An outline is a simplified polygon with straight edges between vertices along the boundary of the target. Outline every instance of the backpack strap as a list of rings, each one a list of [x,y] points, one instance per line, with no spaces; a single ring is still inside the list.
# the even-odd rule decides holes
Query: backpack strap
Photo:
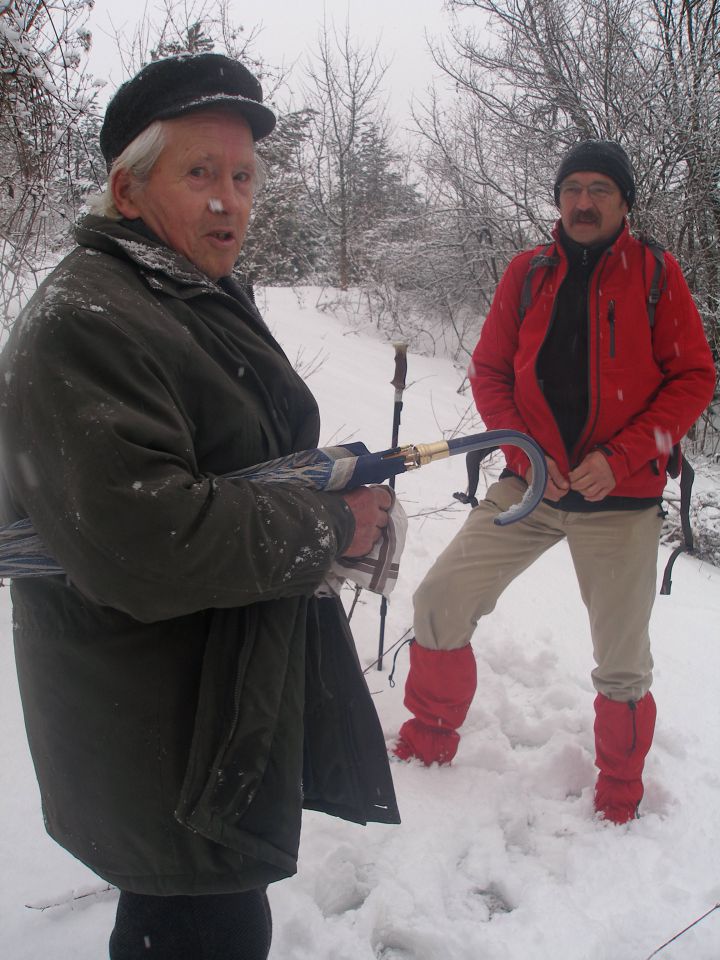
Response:
[[[659,595],[670,595],[672,584],[671,574],[674,564],[679,555],[685,552],[692,555],[694,551],[694,542],[690,518],[690,502],[695,473],[691,465],[683,456],[679,442],[674,446],[666,468],[668,475],[673,478],[680,477],[680,519],[684,543],[673,550],[664,571]],[[664,288],[665,264],[665,248],[650,236],[640,236],[641,240],[654,258],[654,268],[647,300],[647,308],[648,322],[652,332],[654,328],[656,307]]]
[[[650,236],[639,236],[641,241],[654,258],[654,268],[647,300],[647,309],[648,321],[651,331],[654,327],[656,307],[664,288],[663,280],[665,268],[665,248]]]
[[[671,576],[675,561],[681,553],[686,552],[692,555],[694,551],[694,543],[689,514],[691,492],[695,476],[694,470],[687,460],[683,458],[680,476],[680,516],[683,535],[683,544],[674,549],[666,565],[659,595],[670,595],[672,583]],[[678,465],[681,456],[679,444],[673,450],[673,458],[675,458],[677,449]]]
[[[535,272],[540,268],[545,268],[555,266],[559,264],[560,260],[559,256],[550,254],[550,251],[554,249],[554,242],[541,249],[538,248],[539,252],[534,255],[531,260],[522,286],[519,307],[519,324],[523,322],[526,313],[531,303],[532,297],[532,282]]]
[[[478,501],[475,495],[479,481],[479,473],[481,461],[498,449],[498,445],[469,452],[466,456],[466,465],[468,476],[468,485],[466,493],[458,492],[453,493],[453,498],[464,504],[469,504],[473,507],[478,506]]]

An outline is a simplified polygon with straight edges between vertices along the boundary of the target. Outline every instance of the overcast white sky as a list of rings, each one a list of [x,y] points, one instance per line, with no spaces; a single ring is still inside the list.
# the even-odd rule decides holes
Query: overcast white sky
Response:
[[[255,50],[269,64],[289,66],[302,59],[317,37],[324,15],[341,27],[349,17],[351,36],[367,47],[380,42],[382,59],[390,64],[386,79],[386,89],[394,116],[401,122],[408,117],[407,105],[412,96],[422,97],[438,72],[427,49],[426,34],[436,40],[447,34],[451,20],[442,0],[260,0],[254,3],[231,0],[230,7],[233,22],[242,24],[248,32],[255,26],[263,26]],[[107,0],[96,5],[90,23],[94,38],[90,66],[94,76],[107,80],[110,93],[124,80],[114,35],[118,31],[131,37],[146,5],[145,0]],[[147,0],[148,9],[153,9],[153,0]],[[470,23],[472,14],[464,18]]]

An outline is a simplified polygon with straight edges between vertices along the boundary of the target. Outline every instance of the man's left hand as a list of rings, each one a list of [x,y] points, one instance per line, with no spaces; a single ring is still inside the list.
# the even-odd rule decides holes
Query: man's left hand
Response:
[[[616,485],[616,480],[606,457],[602,452],[596,450],[589,453],[576,468],[569,473],[570,487],[581,494],[585,499],[591,502],[600,501],[610,493]]]

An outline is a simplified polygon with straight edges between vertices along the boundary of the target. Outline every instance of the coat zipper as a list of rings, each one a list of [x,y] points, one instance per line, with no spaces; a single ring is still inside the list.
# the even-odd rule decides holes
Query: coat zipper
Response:
[[[588,330],[588,399],[589,403],[588,417],[579,438],[591,436],[599,417],[600,397],[600,278],[611,252],[606,250],[596,265],[589,281],[587,318]],[[596,277],[595,289],[596,295],[596,320],[595,356],[596,390],[595,407],[592,425],[588,428],[592,406],[592,393],[590,388],[592,383],[591,368],[591,352],[592,310],[591,306],[593,282],[593,276]],[[570,456],[571,467],[575,467],[581,462],[586,446],[586,440],[575,447]]]
[[[567,274],[567,258],[565,275],[557,283],[550,318],[539,348],[536,354],[533,366],[534,379],[537,384],[541,383],[538,377],[538,361],[543,348],[549,336],[556,317],[557,305],[557,292],[562,284]],[[557,422],[545,398],[541,386],[540,391],[543,397],[549,416],[555,423],[557,428]],[[548,260],[553,259],[547,253],[552,247],[559,249],[554,243],[546,248],[546,254]],[[557,265],[562,266],[562,256],[557,257]]]
[[[615,301],[611,300],[608,305],[608,318],[610,337],[610,341],[609,352],[610,358],[614,358],[616,350],[615,329]]]

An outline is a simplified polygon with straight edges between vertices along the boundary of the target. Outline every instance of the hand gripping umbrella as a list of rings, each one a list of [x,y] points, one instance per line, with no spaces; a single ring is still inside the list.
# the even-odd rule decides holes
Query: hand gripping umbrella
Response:
[[[344,446],[320,448],[301,452],[218,477],[215,482],[219,484],[240,480],[262,483],[294,483],[308,488],[333,492],[353,489],[366,484],[382,483],[400,474],[457,454],[503,445],[517,446],[526,453],[532,465],[532,480],[521,501],[496,517],[494,522],[501,526],[518,521],[532,512],[542,499],[547,477],[545,456],[537,443],[525,434],[511,430],[495,430],[451,440],[396,447],[372,454],[362,443],[352,443]],[[0,579],[64,574],[63,570],[50,554],[26,517],[0,529]]]

